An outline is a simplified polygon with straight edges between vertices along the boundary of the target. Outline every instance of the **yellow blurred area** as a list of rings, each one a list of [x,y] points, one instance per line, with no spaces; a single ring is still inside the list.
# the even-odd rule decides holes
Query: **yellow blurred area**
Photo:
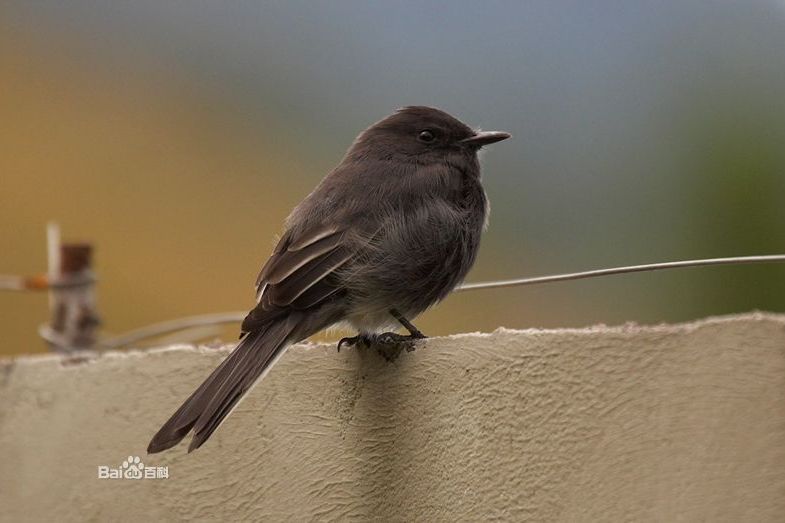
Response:
[[[0,170],[0,236],[2,243],[1,273],[30,274],[46,270],[45,222],[55,219],[61,224],[65,240],[90,241],[96,246],[99,304],[107,329],[116,332],[183,315],[245,308],[251,304],[254,272],[267,254],[284,216],[305,191],[285,175],[307,168],[292,156],[263,147],[275,140],[255,129],[253,135],[242,134],[221,120],[188,85],[177,84],[176,77],[153,83],[146,76],[115,78],[95,74],[86,63],[65,63],[47,60],[48,48],[28,40],[11,40],[8,33],[0,32],[2,102]],[[0,295],[0,314],[5,331],[0,353],[44,351],[34,332],[47,315],[45,294],[4,293]]]

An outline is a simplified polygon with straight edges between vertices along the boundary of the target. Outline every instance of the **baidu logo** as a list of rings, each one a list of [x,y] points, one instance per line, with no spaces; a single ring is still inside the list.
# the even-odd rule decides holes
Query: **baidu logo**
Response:
[[[146,479],[165,479],[169,477],[168,472],[168,466],[160,467],[145,465],[138,456],[129,456],[122,463],[120,467],[114,468],[104,465],[98,466],[98,479],[129,479],[133,480]]]

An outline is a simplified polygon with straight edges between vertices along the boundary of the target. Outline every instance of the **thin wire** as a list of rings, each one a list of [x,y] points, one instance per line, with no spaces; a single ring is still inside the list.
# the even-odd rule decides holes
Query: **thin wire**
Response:
[[[25,290],[25,283],[24,278],[18,276],[6,275],[0,275],[0,290],[9,290],[18,291]]]
[[[199,326],[216,325],[220,324],[241,322],[248,313],[242,312],[230,312],[228,313],[220,313],[192,316],[163,322],[143,327],[109,339],[99,341],[98,344],[108,348],[115,348],[131,344],[147,338],[154,337],[173,332],[187,329]]]
[[[651,271],[676,268],[716,265],[747,264],[785,262],[785,255],[763,255],[759,256],[747,256],[677,261],[601,269],[579,272],[528,278],[464,284],[456,288],[455,292],[519,286],[582,279],[617,274]]]
[[[617,274],[640,272],[677,268],[717,265],[767,263],[785,262],[785,255],[763,255],[678,261],[610,268],[538,277],[466,284],[456,288],[455,292],[498,288],[582,279]],[[182,318],[146,326],[112,338],[100,341],[98,345],[108,348],[117,348],[137,342],[141,340],[195,327],[241,322],[246,316],[246,312],[231,312],[201,315]]]
[[[17,291],[38,291],[62,289],[66,289],[90,285],[97,282],[97,279],[92,272],[86,272],[79,275],[66,277],[59,279],[53,280],[44,275],[40,275],[28,277],[13,275],[0,275],[0,290]]]

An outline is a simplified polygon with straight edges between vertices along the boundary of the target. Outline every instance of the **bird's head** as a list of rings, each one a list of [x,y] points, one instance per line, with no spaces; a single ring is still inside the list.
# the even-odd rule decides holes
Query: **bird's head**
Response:
[[[429,160],[438,161],[451,154],[475,154],[482,147],[509,138],[509,134],[505,132],[476,131],[457,119],[441,110],[424,106],[409,106],[399,110],[368,128],[359,135],[348,154],[356,158],[409,160],[419,163],[428,163]]]

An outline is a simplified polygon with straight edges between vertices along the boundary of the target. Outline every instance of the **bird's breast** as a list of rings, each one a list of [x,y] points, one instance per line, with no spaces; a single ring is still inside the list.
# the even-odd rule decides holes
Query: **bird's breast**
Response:
[[[487,212],[486,197],[478,182],[475,187],[466,188],[460,193],[447,197],[423,198],[399,209],[391,208],[381,221],[381,227],[372,247],[345,275],[351,303],[348,321],[361,330],[369,331],[374,324],[383,329],[390,324],[389,309],[396,308],[407,317],[412,318],[443,298],[462,281],[475,261]]]

